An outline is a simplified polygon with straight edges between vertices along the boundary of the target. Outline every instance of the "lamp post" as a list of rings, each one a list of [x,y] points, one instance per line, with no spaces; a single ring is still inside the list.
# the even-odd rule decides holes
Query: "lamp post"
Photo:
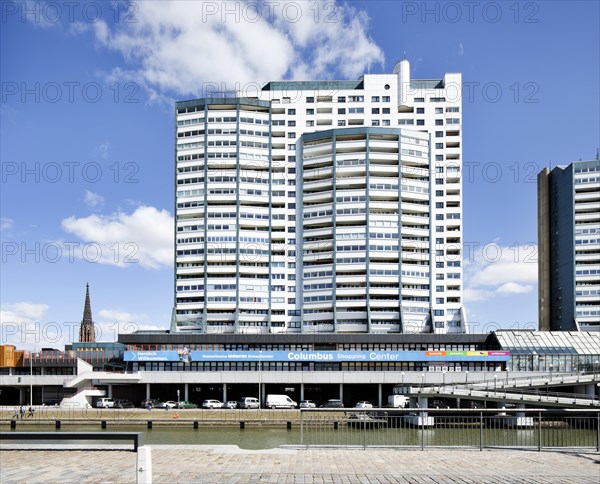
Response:
[[[465,372],[465,383],[467,386],[468,382],[468,376],[469,372],[467,369]]]
[[[405,375],[403,371],[401,374],[401,381],[403,387],[404,384],[404,375]]]
[[[497,375],[494,375],[494,393],[498,392],[497,391],[497,377],[498,379]]]
[[[32,405],[32,397],[33,379],[32,362],[33,356],[33,352],[30,351],[29,360],[30,358],[30,382],[29,403],[31,407]]]
[[[181,407],[180,406],[180,391],[181,390],[177,389],[177,408]]]
[[[262,350],[259,350],[259,369],[258,367],[259,375],[258,396],[259,404],[259,408],[262,408],[262,397],[261,399],[262,391]]]

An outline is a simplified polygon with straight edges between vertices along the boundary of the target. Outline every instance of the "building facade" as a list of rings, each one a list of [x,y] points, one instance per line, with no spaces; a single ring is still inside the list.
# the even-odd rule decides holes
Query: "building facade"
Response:
[[[600,160],[573,163],[565,167],[559,166],[551,170],[546,168],[539,173],[538,178],[539,314],[539,330],[556,331],[600,330]]]
[[[270,82],[257,92],[233,98],[205,98],[176,103],[176,249],[175,300],[171,331],[198,331],[206,333],[465,333],[467,329],[462,297],[462,151],[461,74],[447,74],[436,80],[410,80],[408,60],[398,62],[392,74],[367,74],[356,81]]]

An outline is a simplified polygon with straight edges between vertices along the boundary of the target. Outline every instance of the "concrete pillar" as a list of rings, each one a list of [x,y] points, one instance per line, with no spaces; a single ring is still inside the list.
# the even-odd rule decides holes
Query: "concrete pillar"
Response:
[[[139,447],[137,451],[136,472],[136,484],[151,484],[153,480],[152,475],[152,466],[151,447],[147,445],[144,445]]]
[[[300,390],[300,400],[304,400],[305,399],[304,396],[304,383],[301,383]]]
[[[222,400],[224,403],[227,402],[227,385],[228,384],[224,383],[222,385]]]
[[[189,401],[189,385],[190,384],[186,383],[184,385],[184,399],[185,401]]]
[[[112,384],[108,384],[108,392],[107,394],[108,398],[112,398]]]
[[[151,397],[151,385],[152,384],[148,383],[146,385],[146,399],[150,399]]]
[[[27,393],[25,388],[19,388],[19,403],[21,404],[25,404],[29,402],[26,402],[27,398]]]
[[[428,397],[423,397],[419,396],[417,400],[418,405],[420,409],[424,409],[425,411],[428,407]],[[426,411],[423,413],[423,417],[427,418],[427,413]]]
[[[339,398],[343,403],[343,385],[341,382],[339,385]]]
[[[379,408],[383,407],[383,403],[382,398],[383,398],[382,393],[382,383],[378,384],[378,406]]]
[[[592,399],[595,398],[595,392],[596,384],[594,383],[589,384],[585,385],[585,393],[587,396],[587,397]]]

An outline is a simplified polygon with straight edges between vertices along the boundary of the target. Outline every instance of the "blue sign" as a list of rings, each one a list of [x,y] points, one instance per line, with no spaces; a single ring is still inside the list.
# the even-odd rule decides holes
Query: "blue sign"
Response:
[[[190,351],[185,348],[183,350],[171,351],[125,351],[124,356],[124,361],[153,362],[197,362],[201,361],[254,362],[383,362],[411,362],[476,361],[509,361],[510,355],[506,352],[490,352],[486,351],[468,352],[461,354],[448,354],[442,351],[438,352],[428,351]]]

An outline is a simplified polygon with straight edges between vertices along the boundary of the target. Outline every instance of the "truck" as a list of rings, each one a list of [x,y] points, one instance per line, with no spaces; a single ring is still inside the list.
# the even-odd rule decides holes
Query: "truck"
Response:
[[[269,394],[266,399],[266,408],[297,408],[298,404],[294,401],[287,395]]]
[[[395,394],[393,395],[388,396],[388,402],[387,406],[389,407],[398,408],[404,408],[409,406],[409,399],[408,397],[404,395]]]

